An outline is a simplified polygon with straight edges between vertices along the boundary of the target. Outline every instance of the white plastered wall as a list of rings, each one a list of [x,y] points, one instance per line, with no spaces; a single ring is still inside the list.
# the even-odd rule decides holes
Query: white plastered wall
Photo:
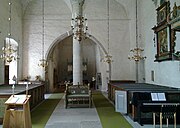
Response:
[[[178,61],[170,61],[154,62],[155,58],[156,51],[157,47],[156,42],[155,45],[153,40],[154,36],[154,33],[152,29],[153,26],[156,25],[156,8],[157,8],[159,4],[159,0],[157,1],[157,5],[154,4],[151,0],[145,1],[146,0],[142,0],[140,1],[141,5],[140,17],[141,20],[139,25],[141,29],[140,28],[141,37],[140,41],[145,47],[145,53],[144,53],[147,57],[147,59],[145,61],[145,78],[147,83],[151,83],[156,84],[173,87],[177,87],[180,88],[180,62]],[[176,41],[176,45],[175,49],[178,50],[180,50],[180,36],[178,33],[176,36],[177,40]],[[174,5],[174,3],[175,1],[177,5],[180,5],[180,1],[178,0],[170,0],[171,11]],[[151,72],[154,71],[154,81],[152,81],[151,76]],[[148,15],[147,13],[148,11]]]
[[[110,0],[110,14],[109,44],[109,52],[113,57],[114,62],[112,64],[112,80],[129,80],[127,79],[135,80],[135,75],[134,62],[130,62],[127,58],[130,50],[134,46],[135,36],[135,28],[134,11],[133,0],[128,0],[128,2],[118,1],[114,0]],[[33,81],[36,75],[42,75],[42,70],[38,66],[39,59],[41,59],[42,53],[42,6],[42,1],[36,1],[34,0],[29,3],[25,12],[24,11],[23,26],[24,41],[23,64],[23,77],[30,76]],[[67,4],[64,0],[54,0],[53,2],[45,0],[45,48],[44,50],[47,56],[47,51],[50,47],[56,38],[70,30],[71,10]],[[107,17],[107,1],[102,0],[96,1],[91,0],[87,0],[85,3],[84,12],[88,19],[89,34],[93,35],[98,41],[102,44],[106,51],[108,51],[108,45],[107,38],[108,34]],[[100,62],[100,71],[102,74],[103,86],[103,90],[107,90],[107,67],[105,63]],[[104,55],[100,57],[101,59]]]
[[[22,13],[20,0],[14,0],[16,1],[12,1],[12,6],[11,4],[12,9],[11,16],[12,16],[11,21],[11,38],[15,40],[18,44],[18,54],[19,54],[21,59],[18,60],[18,79],[21,78],[22,74],[22,56]],[[4,46],[4,41],[7,36],[8,38],[9,26],[9,20],[8,22],[9,14],[9,1],[7,0],[1,0],[0,3],[0,21],[1,25],[0,30],[0,49]],[[1,59],[0,62],[0,83],[4,83],[4,63]],[[0,50],[0,54],[2,54],[2,51]]]

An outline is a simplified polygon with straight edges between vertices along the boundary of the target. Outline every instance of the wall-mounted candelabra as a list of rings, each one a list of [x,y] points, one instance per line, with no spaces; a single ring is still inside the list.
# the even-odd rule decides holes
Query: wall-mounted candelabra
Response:
[[[88,33],[86,33],[88,29],[87,24],[88,23],[87,20],[86,15],[85,17],[80,15],[77,15],[75,12],[75,16],[76,17],[72,16],[71,25],[71,27],[73,31],[74,38],[78,40],[79,41],[80,41],[84,38],[82,37],[86,38],[86,34]]]
[[[135,60],[135,62],[139,62],[138,61],[146,59],[146,56],[143,56],[141,55],[144,50],[144,49],[136,47],[136,48],[130,50],[130,56],[129,54],[128,59],[133,60]]]

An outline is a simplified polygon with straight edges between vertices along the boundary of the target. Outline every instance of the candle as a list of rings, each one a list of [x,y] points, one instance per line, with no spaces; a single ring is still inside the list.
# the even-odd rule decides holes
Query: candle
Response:
[[[28,98],[28,81],[26,84],[26,95]]]
[[[72,12],[72,19],[74,19],[74,14]]]
[[[12,92],[14,98],[14,91],[15,87],[13,83],[12,88]]]

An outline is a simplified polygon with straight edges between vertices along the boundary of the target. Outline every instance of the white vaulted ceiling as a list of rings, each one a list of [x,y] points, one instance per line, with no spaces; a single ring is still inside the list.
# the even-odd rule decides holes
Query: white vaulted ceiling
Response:
[[[27,5],[28,7],[29,2],[33,1],[31,0],[20,0],[21,4],[22,4],[23,12],[24,14],[24,10],[25,12]]]
[[[34,0],[20,0],[20,1],[22,5],[22,7],[23,15],[25,11],[28,6],[29,3],[33,1]],[[72,11],[71,4],[70,0],[64,0],[66,4],[67,4],[71,11]],[[44,1],[45,1],[46,0],[44,0]]]

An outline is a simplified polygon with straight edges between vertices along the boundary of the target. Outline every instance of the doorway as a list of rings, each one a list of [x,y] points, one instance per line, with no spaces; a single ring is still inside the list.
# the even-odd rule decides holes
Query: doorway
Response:
[[[4,75],[5,73],[4,77],[5,75],[4,79],[4,83],[7,85],[9,84],[9,65],[5,65],[5,70]]]

